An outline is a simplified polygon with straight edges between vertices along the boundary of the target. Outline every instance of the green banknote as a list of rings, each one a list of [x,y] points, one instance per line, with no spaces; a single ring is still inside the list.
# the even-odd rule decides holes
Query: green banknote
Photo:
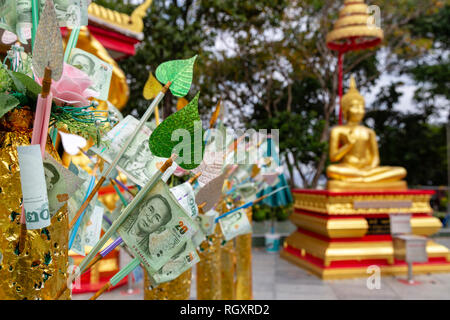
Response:
[[[160,180],[122,224],[118,229],[118,233],[135,256],[139,258],[144,266],[151,275],[156,272],[164,265],[179,251],[187,240],[190,240],[197,231],[196,225],[189,215],[179,204],[169,189],[166,183]]]
[[[10,31],[15,33],[17,20],[16,3],[16,1],[2,0],[0,0],[0,28]]]
[[[198,214],[198,208],[195,201],[195,194],[192,185],[188,182],[184,182],[186,183],[181,184],[170,189],[170,190],[182,207],[189,213],[191,218],[195,218]]]
[[[20,42],[26,44],[28,39],[31,37],[32,18],[32,7],[31,0],[0,0],[0,28],[16,33]],[[53,0],[59,27],[69,27],[86,26],[88,23],[88,14],[87,9],[90,2],[89,0]],[[39,13],[43,11],[46,1],[47,0],[39,0]]]
[[[131,181],[143,187],[158,170],[157,166],[158,162],[163,162],[167,159],[155,156],[150,152],[148,141],[152,131],[147,126],[143,126],[132,141],[123,155],[120,159],[116,167],[130,178]],[[111,164],[124,145],[140,122],[130,114],[117,124],[113,129],[109,131],[103,139],[109,147],[93,147],[90,149]],[[166,182],[177,166],[175,162],[172,167],[167,170],[161,179]]]
[[[83,203],[88,191],[89,183],[90,185],[91,176],[85,171],[80,168],[77,168],[78,173],[78,177],[83,179],[84,182],[77,191],[75,191],[69,199],[68,202],[69,220],[71,221],[74,217],[76,213]],[[94,210],[97,199],[97,193],[89,204],[85,211],[73,243],[71,249],[72,250],[77,253],[84,256],[85,254],[85,227],[89,220]]]
[[[247,216],[244,210],[240,210],[220,219],[219,221],[225,240],[229,241],[230,240],[240,235],[247,234],[252,232],[252,228]]]
[[[49,207],[51,218],[59,210],[85,181],[85,180],[79,177],[56,161],[52,156],[45,152],[43,163],[49,203]]]
[[[96,92],[97,94],[96,98],[100,100],[107,100],[108,98],[109,91],[113,68],[111,65],[105,62],[94,55],[87,52],[78,48],[74,48],[71,52],[68,62],[69,64],[79,68],[83,71],[88,75],[92,82],[90,89]]]
[[[25,211],[26,223],[27,229],[41,229],[49,226],[51,217],[50,218],[49,207],[45,177],[40,145],[31,145],[27,146],[17,146],[19,167],[20,169],[20,180],[23,197],[23,207]]]
[[[150,274],[150,278],[152,285],[156,285],[173,280],[179,276],[183,273],[191,268],[200,261],[199,256],[192,242],[188,239],[183,245],[177,253],[173,255],[167,263],[160,269],[154,274]]]

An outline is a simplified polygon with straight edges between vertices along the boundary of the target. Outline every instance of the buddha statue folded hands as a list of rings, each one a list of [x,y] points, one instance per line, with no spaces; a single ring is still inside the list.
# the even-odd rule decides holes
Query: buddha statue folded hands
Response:
[[[349,91],[342,97],[342,108],[343,114],[346,124],[337,126],[331,130],[329,155],[331,162],[337,162],[339,163],[329,165],[327,169],[328,183],[328,189],[333,191],[348,190],[398,190],[407,188],[406,182],[400,180],[405,177],[407,173],[405,169],[401,167],[380,166],[379,152],[375,132],[367,127],[360,125],[365,113],[365,103],[364,99],[357,90],[354,78],[351,78]]]

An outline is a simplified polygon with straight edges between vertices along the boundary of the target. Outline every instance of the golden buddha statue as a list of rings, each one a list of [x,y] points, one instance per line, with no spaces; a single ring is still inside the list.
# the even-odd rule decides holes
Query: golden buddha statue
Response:
[[[405,169],[401,167],[380,166],[378,146],[376,139],[376,135],[373,130],[361,125],[365,112],[365,102],[363,97],[357,90],[353,76],[350,81],[350,87],[348,91],[342,98],[342,112],[347,124],[336,126],[331,130],[330,141],[329,154],[331,162],[340,162],[327,167],[327,175],[329,179],[327,188],[332,191],[351,190],[398,190],[407,188],[406,182],[400,180],[408,174]]]

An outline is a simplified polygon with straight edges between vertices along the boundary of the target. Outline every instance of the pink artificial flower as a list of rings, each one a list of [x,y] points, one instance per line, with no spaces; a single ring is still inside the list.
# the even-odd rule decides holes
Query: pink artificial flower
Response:
[[[62,105],[64,104],[71,105],[75,107],[88,107],[91,103],[88,98],[97,96],[97,93],[89,88],[92,84],[92,82],[87,74],[79,69],[66,63],[64,63],[63,73],[60,79],[55,82],[53,80],[51,87],[51,93],[52,93],[54,102],[58,105]],[[42,79],[38,79],[38,83],[42,84]]]
[[[178,177],[181,177],[189,173],[188,172],[188,171],[185,170],[178,166],[177,167],[173,174]]]

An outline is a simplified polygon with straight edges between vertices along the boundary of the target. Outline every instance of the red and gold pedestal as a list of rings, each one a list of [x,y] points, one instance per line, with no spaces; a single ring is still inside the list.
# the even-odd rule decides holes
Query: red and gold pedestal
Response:
[[[407,263],[394,258],[393,242],[390,232],[389,214],[412,214],[411,223],[412,233],[417,235],[430,236],[439,230],[442,226],[440,221],[431,215],[432,211],[429,201],[433,192],[421,190],[386,191],[366,191],[362,192],[348,191],[338,192],[323,190],[293,190],[295,201],[295,210],[290,219],[297,226],[297,230],[286,239],[281,253],[281,257],[307,270],[325,280],[364,277],[368,275],[367,268],[372,265],[376,265],[380,267],[382,274],[389,275],[407,274]],[[429,240],[427,246],[428,262],[414,264],[414,273],[450,272],[450,253],[446,247]]]

